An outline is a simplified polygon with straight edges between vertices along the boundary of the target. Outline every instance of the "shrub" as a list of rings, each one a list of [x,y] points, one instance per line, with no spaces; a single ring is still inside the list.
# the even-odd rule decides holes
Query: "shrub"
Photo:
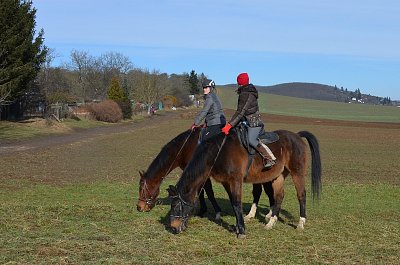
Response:
[[[109,122],[115,123],[121,120],[122,120],[123,116],[121,109],[117,103],[115,101],[111,100],[107,100],[102,102],[89,105],[88,109],[92,114],[95,119],[100,121]]]

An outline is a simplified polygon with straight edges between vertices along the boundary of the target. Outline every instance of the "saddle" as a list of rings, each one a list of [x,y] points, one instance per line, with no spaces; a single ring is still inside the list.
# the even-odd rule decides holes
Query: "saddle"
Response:
[[[254,148],[250,146],[248,139],[248,133],[247,129],[248,125],[244,122],[242,122],[237,126],[235,127],[239,140],[244,148],[247,150],[248,154],[248,160],[244,177],[245,178],[247,177],[249,169],[254,157],[255,156],[257,152]],[[279,135],[274,132],[265,132],[263,129],[262,132],[259,136],[259,140],[264,144],[274,143],[275,142],[279,140]]]
[[[247,127],[249,126],[244,122],[242,122],[237,126],[235,128],[239,137],[240,142],[250,155],[252,155],[256,154],[256,150],[249,145]],[[263,129],[261,134],[259,136],[260,141],[264,144],[268,144],[273,143],[279,140],[279,135],[274,132],[265,132]]]

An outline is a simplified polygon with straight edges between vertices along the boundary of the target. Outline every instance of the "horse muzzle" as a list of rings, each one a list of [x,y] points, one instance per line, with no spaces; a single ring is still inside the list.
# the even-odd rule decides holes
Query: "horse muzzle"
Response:
[[[143,201],[139,201],[137,205],[137,211],[142,212],[149,212],[151,209],[152,208],[151,205],[150,205]]]
[[[174,234],[178,234],[186,230],[187,226],[186,222],[182,220],[178,219],[175,219],[171,221],[170,227],[172,231]]]

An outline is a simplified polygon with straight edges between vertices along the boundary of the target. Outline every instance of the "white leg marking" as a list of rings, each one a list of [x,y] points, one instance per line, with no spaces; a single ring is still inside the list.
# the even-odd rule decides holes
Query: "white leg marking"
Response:
[[[306,222],[306,218],[300,217],[299,223],[297,227],[297,229],[302,230],[304,230],[304,225]]]
[[[274,217],[271,217],[269,221],[265,227],[268,231],[269,230],[273,228],[273,227],[276,223],[278,219],[278,217],[276,216],[272,216]]]
[[[272,210],[269,210],[268,214],[265,216],[265,221],[268,222],[272,215]]]
[[[244,217],[244,221],[247,222],[251,220],[253,217],[254,219],[257,209],[257,205],[254,203],[253,202],[250,212]]]

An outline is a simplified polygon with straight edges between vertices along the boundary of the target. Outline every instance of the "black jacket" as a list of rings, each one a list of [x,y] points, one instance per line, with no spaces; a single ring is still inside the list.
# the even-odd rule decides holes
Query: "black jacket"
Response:
[[[258,113],[259,109],[258,102],[258,93],[254,85],[253,84],[249,84],[249,85],[239,87],[238,92],[237,90],[238,95],[239,93],[237,110],[235,113],[232,117],[229,123],[233,126],[237,124],[247,116],[249,116],[253,114]]]

